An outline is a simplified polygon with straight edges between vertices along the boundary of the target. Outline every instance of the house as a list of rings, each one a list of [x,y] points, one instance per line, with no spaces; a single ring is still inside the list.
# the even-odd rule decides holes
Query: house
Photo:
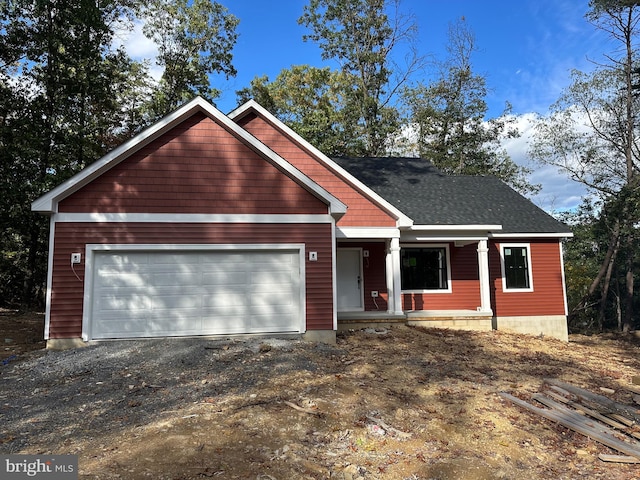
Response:
[[[147,337],[249,334],[300,334],[307,339],[332,342],[338,329],[384,322],[406,322],[420,325],[487,330],[495,328],[567,339],[566,304],[561,239],[572,235],[568,229],[494,177],[444,176],[425,160],[409,158],[329,159],[252,100],[226,116],[198,97],[33,202],[31,210],[51,216],[45,334],[49,348],[63,348],[103,339]]]

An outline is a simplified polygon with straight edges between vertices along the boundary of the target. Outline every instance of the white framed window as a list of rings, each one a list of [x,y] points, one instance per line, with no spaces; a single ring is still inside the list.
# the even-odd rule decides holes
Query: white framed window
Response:
[[[400,254],[401,260],[401,288],[403,292],[428,293],[451,293],[451,275],[449,245],[445,244],[408,244],[401,246]]]
[[[531,264],[531,251],[530,244],[526,243],[515,243],[511,244],[501,244],[500,252],[501,258],[502,278],[503,292],[529,292],[533,291],[533,284]]]

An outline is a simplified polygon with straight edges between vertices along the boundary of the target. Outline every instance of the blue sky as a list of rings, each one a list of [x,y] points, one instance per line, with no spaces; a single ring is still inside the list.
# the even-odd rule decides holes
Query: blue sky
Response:
[[[520,114],[532,112],[544,113],[567,83],[569,71],[573,68],[587,70],[593,67],[587,58],[602,60],[602,53],[611,49],[605,37],[598,33],[584,18],[588,5],[588,0],[402,0],[401,7],[403,13],[414,15],[419,30],[418,43],[421,53],[444,60],[448,25],[463,17],[475,34],[479,50],[473,58],[475,72],[485,76],[492,91],[488,99],[492,116],[499,115],[508,100],[513,105],[514,113]],[[312,43],[302,41],[302,35],[308,32],[306,28],[297,24],[306,0],[280,0],[276,2],[241,0],[223,1],[223,4],[240,19],[238,42],[234,51],[234,63],[239,75],[229,80],[215,79],[216,87],[224,91],[217,104],[225,113],[236,106],[235,91],[247,86],[253,77],[267,74],[272,80],[283,69],[300,63],[320,66],[331,65],[321,59],[319,47]]]
[[[531,200],[549,211],[572,209],[579,204],[584,189],[548,167],[529,164],[526,153],[531,114],[544,114],[568,84],[571,69],[590,71],[593,67],[592,60],[601,61],[604,53],[610,53],[612,46],[607,37],[587,22],[584,16],[588,9],[588,0],[402,0],[400,12],[414,16],[419,31],[417,39],[420,53],[444,61],[449,24],[463,17],[476,36],[478,50],[472,59],[475,72],[486,77],[490,93],[487,98],[490,117],[499,116],[508,101],[513,107],[513,112],[521,117],[519,121],[525,134],[520,140],[509,142],[508,151],[514,160],[535,170],[530,180],[543,185],[542,193]],[[236,107],[236,91],[247,86],[254,76],[266,75],[273,80],[282,69],[295,65],[333,66],[321,58],[321,52],[317,45],[301,40],[307,29],[297,24],[307,0],[218,0],[240,19],[238,42],[234,50],[233,63],[239,74],[234,78],[213,77],[213,85],[224,93],[216,103],[219,109],[226,113]],[[136,47],[144,50],[146,42],[140,41]],[[428,80],[429,72],[424,72],[423,78]]]

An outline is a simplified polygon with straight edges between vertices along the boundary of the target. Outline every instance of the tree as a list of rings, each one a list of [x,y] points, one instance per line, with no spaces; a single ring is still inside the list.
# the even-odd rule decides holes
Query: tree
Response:
[[[302,38],[318,43],[322,51],[322,58],[326,60],[336,60],[343,74],[351,77],[351,87],[343,93],[347,112],[353,116],[348,122],[359,127],[363,150],[352,154],[375,156],[383,155],[391,136],[397,133],[400,125],[399,113],[394,103],[400,88],[404,85],[413,73],[422,66],[423,61],[416,53],[412,43],[417,29],[412,20],[401,16],[399,12],[399,0],[310,0],[298,22],[312,31]],[[403,43],[408,43],[410,51],[407,64],[403,69],[394,63],[392,54]],[[392,19],[386,13],[391,10],[395,11]]]
[[[592,73],[573,71],[571,84],[553,106],[548,117],[539,120],[530,154],[540,162],[557,167],[572,179],[585,184],[604,206],[600,218],[609,225],[608,250],[592,283],[579,305],[580,309],[588,304],[592,295],[600,290],[599,310],[604,313],[610,288],[610,276],[616,271],[624,271],[623,280],[624,294],[622,330],[629,331],[633,326],[633,317],[636,233],[636,226],[640,218],[637,207],[639,194],[638,175],[639,156],[637,122],[640,105],[637,93],[637,62],[635,55],[640,11],[636,3],[623,0],[592,0],[587,17],[595,27],[604,31],[619,45],[621,54],[605,55],[606,63],[598,64]]]
[[[474,34],[463,19],[449,26],[448,59],[440,65],[438,78],[433,82],[406,89],[404,95],[411,112],[411,124],[417,128],[417,145],[420,155],[428,159],[443,172],[450,174],[483,175],[495,175],[522,193],[536,192],[538,188],[527,181],[529,170],[514,163],[500,144],[504,139],[518,137],[519,133],[513,126],[514,118],[510,117],[508,108],[501,117],[485,120],[488,108],[485,98],[487,94],[486,78],[473,72],[471,57],[477,48]]]
[[[328,67],[322,68],[299,65],[281,71],[272,82],[265,76],[253,78],[250,86],[237,92],[240,105],[252,98],[272,113],[317,148],[327,155],[339,156],[365,151],[362,139],[355,132],[356,128],[349,120],[352,116],[346,104],[345,93],[351,87],[350,76],[338,71],[332,70]]]
[[[38,304],[44,298],[48,229],[46,218],[30,213],[31,202],[100,157],[108,150],[194,94],[216,95],[209,87],[208,75],[214,72],[233,73],[230,50],[235,40],[234,28],[238,21],[217,3],[158,0],[146,0],[142,3],[129,0],[33,0],[0,1],[0,159],[0,300],[3,305],[20,303],[26,306]],[[157,86],[149,75],[148,62],[134,62],[124,50],[115,47],[114,38],[119,28],[142,14],[155,14],[146,31],[160,43],[160,60],[165,68],[164,80]]]
[[[48,232],[46,220],[29,212],[31,201],[101,155],[109,142],[111,125],[122,114],[111,93],[121,66],[119,54],[110,50],[113,36],[111,24],[129,10],[123,3],[105,1],[100,5],[90,1],[18,1],[0,3],[0,31],[3,47],[0,51],[0,81],[2,92],[0,145],[3,161],[0,167],[0,208],[3,226],[1,238],[3,277],[9,281],[0,286],[4,298],[31,305],[37,292],[42,291],[46,269],[46,250]]]
[[[156,43],[159,51],[157,61],[164,71],[158,87],[154,93],[151,110],[154,117],[162,117],[198,94],[212,102],[220,93],[217,89],[211,88],[209,76],[214,73],[224,74],[228,78],[235,75],[236,71],[232,64],[232,50],[237,38],[235,30],[240,20],[229,13],[221,4],[207,0],[148,0],[147,6],[140,11],[145,21],[144,34]]]

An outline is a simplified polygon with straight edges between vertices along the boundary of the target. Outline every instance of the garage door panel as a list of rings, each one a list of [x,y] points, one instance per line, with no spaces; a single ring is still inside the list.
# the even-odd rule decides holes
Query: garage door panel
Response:
[[[94,252],[94,269],[91,338],[117,338],[171,335],[196,335],[300,331],[302,321],[301,286],[298,251],[258,250],[242,252],[213,251],[161,252]]]
[[[226,273],[222,272],[204,272],[202,275],[202,284],[210,286],[217,285],[223,286],[228,285],[245,285],[247,282],[249,277],[246,272],[240,271],[235,271]]]
[[[133,294],[128,294],[124,295],[100,295],[94,300],[99,309],[106,311],[114,310],[115,311],[147,311],[151,306],[149,297],[145,295]]]
[[[297,320],[294,315],[282,315],[278,317],[275,317],[271,315],[256,315],[252,317],[250,328],[252,333],[265,332],[263,331],[273,329],[283,324],[295,325]]]
[[[172,295],[167,295],[153,296],[150,300],[151,310],[173,311],[176,312],[185,309],[200,310],[202,302],[201,294],[193,294],[189,295],[185,294],[174,294]]]
[[[247,302],[247,295],[243,292],[238,292],[231,289],[224,291],[217,291],[203,295],[203,307],[207,308],[212,307],[216,307],[221,308],[227,306],[233,307],[234,306],[244,306]]]

